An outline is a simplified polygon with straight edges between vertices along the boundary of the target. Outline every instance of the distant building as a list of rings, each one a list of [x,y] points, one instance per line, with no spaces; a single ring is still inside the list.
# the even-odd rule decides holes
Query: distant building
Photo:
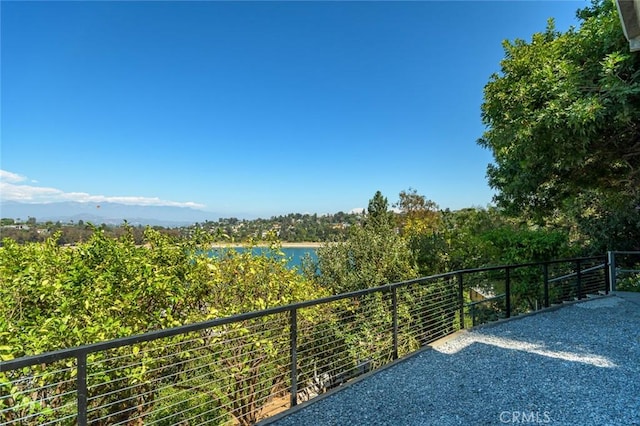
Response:
[[[2,226],[2,229],[12,229],[23,230],[27,231],[31,228],[27,225],[23,224],[17,224],[13,225],[6,225]]]

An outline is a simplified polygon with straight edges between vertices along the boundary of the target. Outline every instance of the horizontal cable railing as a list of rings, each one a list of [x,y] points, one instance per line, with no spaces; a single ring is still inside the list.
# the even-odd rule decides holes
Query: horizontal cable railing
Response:
[[[611,289],[614,290],[620,289],[625,290],[640,291],[640,252],[634,251],[617,251],[613,252],[608,252],[609,274],[612,278],[611,283]]]
[[[0,363],[0,425],[134,425],[233,424],[248,425],[307,400],[409,354],[434,341],[464,328],[545,308],[555,304],[584,298],[588,295],[608,292],[609,265],[606,256],[462,270],[204,322],[7,361]]]

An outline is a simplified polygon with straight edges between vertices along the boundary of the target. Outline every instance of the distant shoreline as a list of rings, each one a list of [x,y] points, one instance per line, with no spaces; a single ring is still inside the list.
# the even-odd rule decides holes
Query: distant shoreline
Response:
[[[319,248],[328,243],[324,242],[281,242],[280,244],[282,248]],[[248,243],[213,243],[211,247],[216,248],[241,247],[245,247],[249,245]],[[259,242],[254,244],[255,247],[268,247],[271,243]]]

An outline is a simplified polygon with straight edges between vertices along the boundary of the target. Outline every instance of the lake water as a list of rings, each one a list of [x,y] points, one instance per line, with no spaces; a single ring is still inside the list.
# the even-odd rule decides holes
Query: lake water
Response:
[[[312,247],[285,247],[280,249],[288,260],[287,267],[292,268],[296,267],[300,270],[302,259],[308,254],[313,261],[317,261],[317,255],[316,248]],[[252,248],[252,254],[259,255],[268,250],[267,248],[259,247]],[[247,249],[241,247],[230,247],[237,251],[242,252]],[[213,250],[213,256],[219,250],[226,250],[229,248],[218,248]]]

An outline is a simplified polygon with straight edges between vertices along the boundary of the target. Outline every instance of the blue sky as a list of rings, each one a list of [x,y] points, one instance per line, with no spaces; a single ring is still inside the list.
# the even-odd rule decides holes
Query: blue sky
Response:
[[[492,73],[499,71],[503,39],[525,38],[544,30],[550,16],[562,32],[576,23],[574,11],[589,4],[585,1],[415,2],[1,2],[1,201],[45,202],[71,200],[95,203],[114,201],[135,204],[187,206],[211,211],[213,216],[265,217],[293,212],[330,213],[364,207],[378,189],[393,203],[401,190],[411,187],[446,209],[489,205],[492,195],[484,176],[492,155],[475,144],[484,131],[480,117],[483,89]]]

